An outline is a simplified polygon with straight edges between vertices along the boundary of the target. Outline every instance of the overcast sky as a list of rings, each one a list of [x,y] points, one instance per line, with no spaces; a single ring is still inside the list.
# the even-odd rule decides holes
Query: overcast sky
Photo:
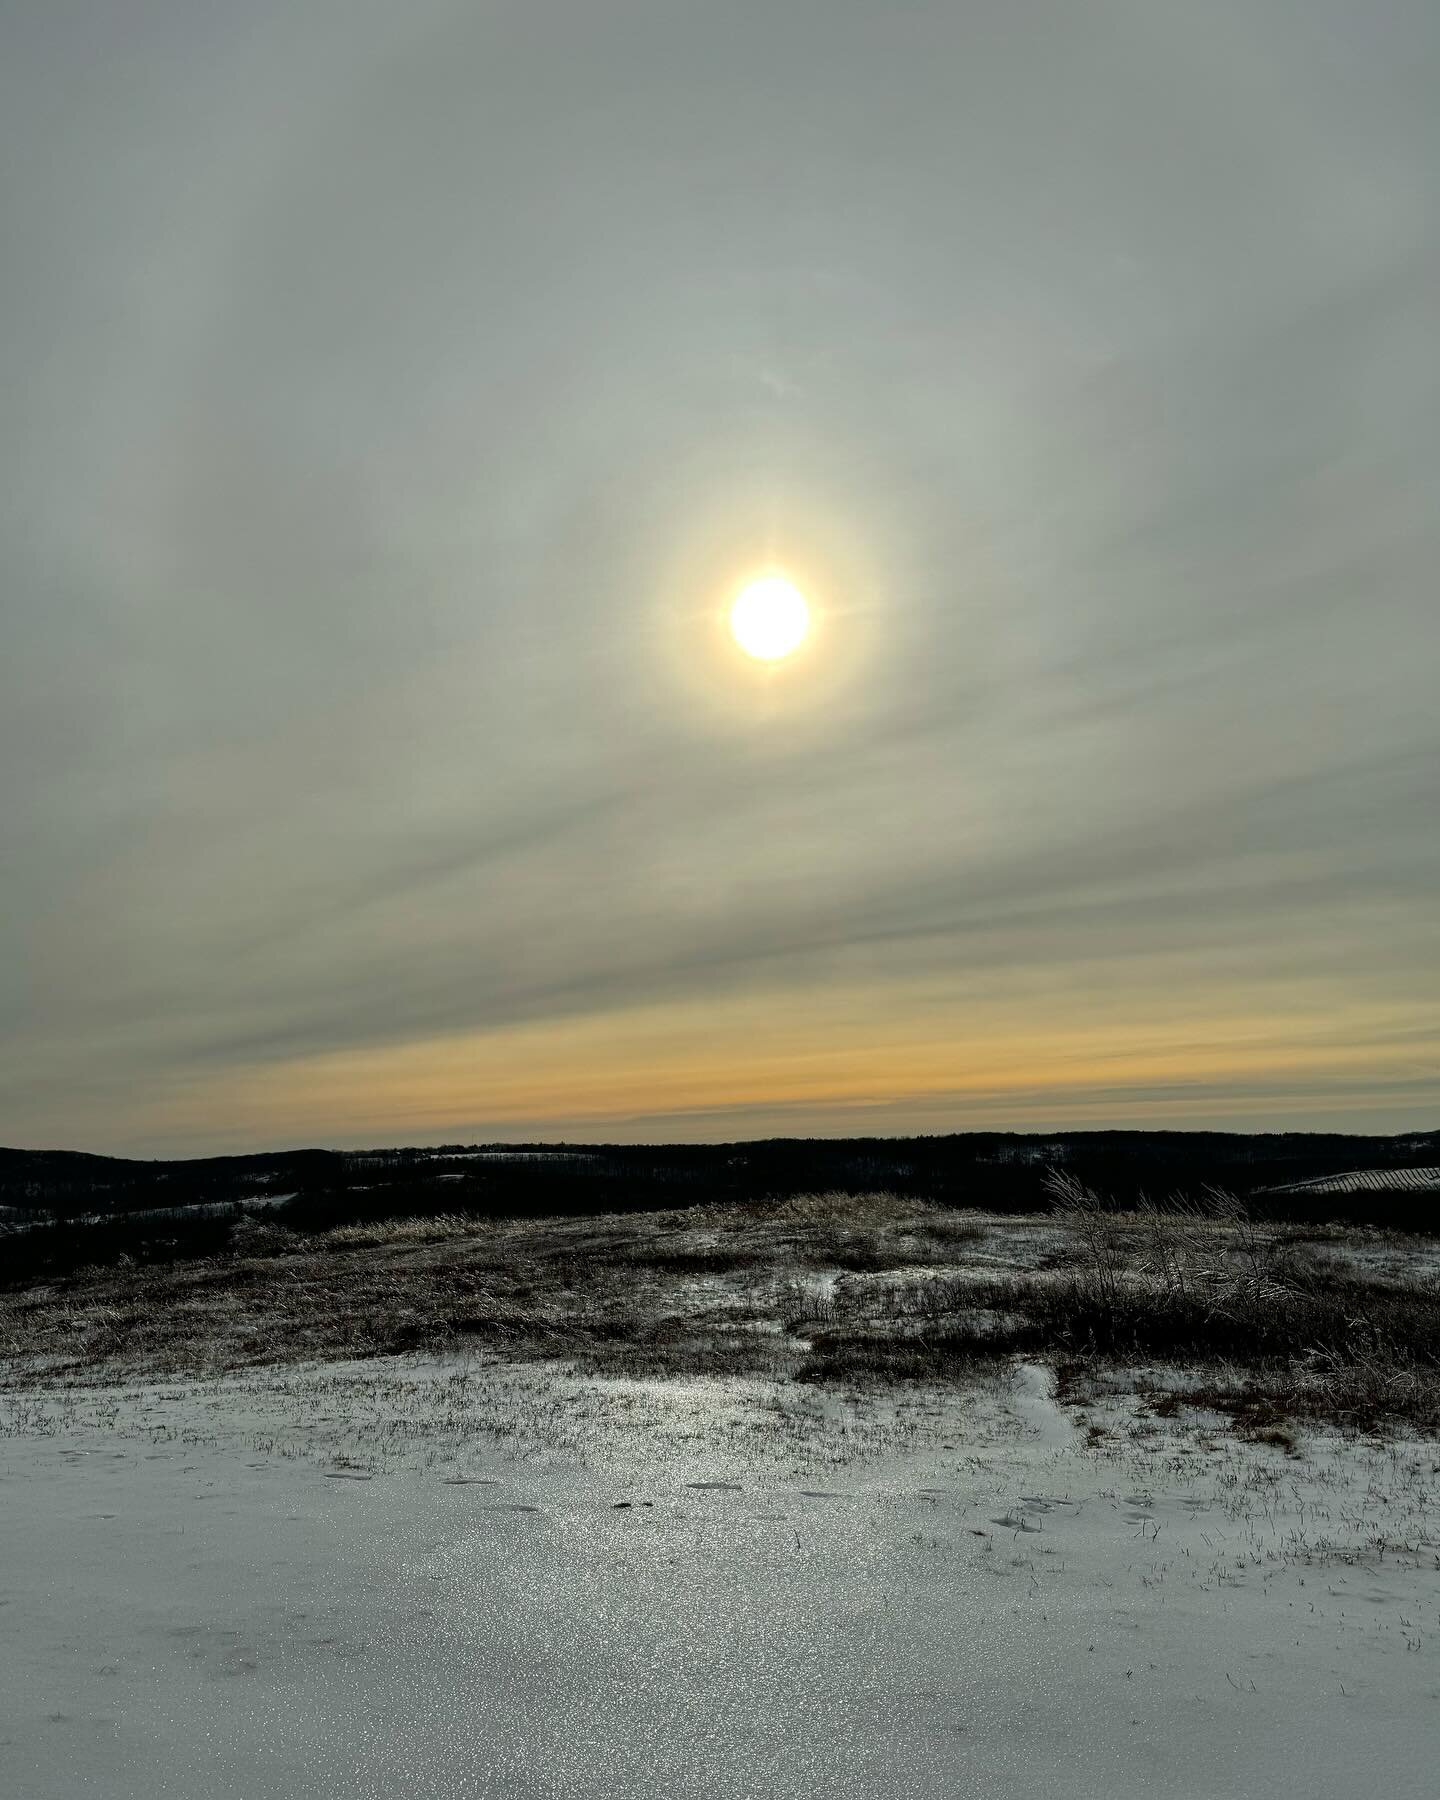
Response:
[[[0,1142],[160,1154],[278,1144],[1174,1123],[1397,1129],[1440,1122],[1440,11],[1431,0],[651,0],[246,0],[5,0],[0,35]],[[717,624],[738,580],[778,562],[808,591],[817,630],[792,664],[744,665]]]

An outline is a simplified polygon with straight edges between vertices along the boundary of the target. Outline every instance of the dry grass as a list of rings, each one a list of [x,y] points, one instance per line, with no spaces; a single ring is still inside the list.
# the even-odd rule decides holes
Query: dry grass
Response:
[[[479,1346],[515,1360],[560,1358],[584,1370],[630,1375],[759,1374],[833,1385],[959,1379],[1016,1354],[1046,1357],[1072,1372],[1116,1364],[1163,1363],[1196,1371],[1192,1395],[1281,1441],[1293,1416],[1369,1424],[1393,1418],[1440,1429],[1440,1298],[1425,1247],[1395,1237],[1369,1263],[1346,1256],[1343,1234],[1311,1243],[1292,1228],[1259,1227],[1223,1194],[1198,1207],[1149,1207],[1120,1215],[1074,1184],[1057,1183],[1052,1216],[1017,1220],[955,1211],[887,1194],[814,1194],[769,1204],[573,1219],[498,1222],[461,1215],[357,1224],[305,1237],[268,1222],[243,1225],[229,1255],[165,1268],[84,1270],[54,1286],[0,1295],[0,1353],[12,1382],[78,1382]]]
[[[513,1222],[457,1216],[352,1224],[309,1238],[265,1222],[242,1226],[227,1256],[154,1269],[85,1269],[60,1284],[0,1295],[0,1356],[10,1360],[12,1378],[70,1380],[229,1370],[247,1365],[489,1345],[513,1357],[565,1357],[580,1365],[636,1375],[781,1369],[794,1355],[777,1334],[790,1285],[804,1272],[946,1260],[971,1226],[936,1207],[883,1195],[818,1195],[767,1206]]]
[[[1390,1272],[1378,1277],[1337,1256],[1319,1257],[1295,1231],[1257,1226],[1231,1196],[1215,1193],[1202,1205],[1147,1206],[1126,1215],[1112,1211],[1096,1196],[1064,1176],[1055,1178],[1055,1209],[1067,1239],[1052,1268],[994,1272],[972,1268],[890,1293],[883,1313],[819,1332],[800,1376],[815,1380],[857,1380],[868,1367],[887,1377],[951,1376],[980,1360],[1019,1353],[1049,1357],[1081,1369],[1100,1363],[1162,1363],[1204,1369],[1194,1397],[1285,1439],[1290,1415],[1368,1426],[1390,1418],[1440,1430],[1440,1287],[1413,1246],[1407,1271],[1404,1242],[1393,1240]]]

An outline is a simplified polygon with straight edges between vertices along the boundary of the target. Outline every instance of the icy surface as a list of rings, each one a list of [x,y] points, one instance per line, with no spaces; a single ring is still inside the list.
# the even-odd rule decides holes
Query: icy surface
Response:
[[[1118,1406],[1099,1450],[1050,1399],[1045,1371],[1022,1368],[1007,1390],[866,1407],[736,1383],[585,1382],[559,1373],[382,1362],[212,1384],[0,1398],[0,1793],[17,1800],[294,1799],[632,1797],[1044,1800],[1045,1796],[1432,1796],[1440,1735],[1434,1446],[1310,1441],[1297,1458],[1190,1424],[1131,1436]]]

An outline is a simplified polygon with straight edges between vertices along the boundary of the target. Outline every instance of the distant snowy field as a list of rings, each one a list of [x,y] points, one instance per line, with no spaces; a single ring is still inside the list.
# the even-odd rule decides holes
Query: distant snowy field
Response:
[[[1343,1196],[1383,1193],[1425,1192],[1440,1191],[1440,1166],[1435,1167],[1370,1169],[1352,1170],[1290,1183],[1264,1191],[1294,1195]]]
[[[1083,1424],[1051,1402],[1045,1372],[1023,1365],[1009,1386],[859,1403],[764,1380],[622,1381],[478,1361],[388,1360],[260,1372],[224,1381],[0,1394],[0,1792],[10,1800],[340,1800],[570,1800],[812,1800],[1127,1800],[1133,1796],[1433,1797],[1440,1730],[1440,1454],[1432,1443],[1302,1436],[1297,1456],[1214,1427],[1139,1417],[1127,1397],[1090,1405]]]

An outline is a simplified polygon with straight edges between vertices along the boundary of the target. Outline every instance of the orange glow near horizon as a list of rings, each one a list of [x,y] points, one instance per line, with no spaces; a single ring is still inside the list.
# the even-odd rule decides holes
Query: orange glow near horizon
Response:
[[[1265,1015],[1235,1008],[1203,1019],[1067,1016],[1040,1033],[973,1005],[963,1016],[917,993],[905,1017],[892,1010],[877,1040],[872,995],[854,989],[807,996],[803,1009],[762,993],[721,1000],[703,1009],[677,1004],[315,1056],[286,1065],[230,1072],[213,1090],[198,1089],[149,1115],[151,1140],[200,1142],[220,1107],[246,1142],[402,1142],[485,1135],[503,1119],[505,1136],[627,1137],[642,1120],[646,1139],[715,1138],[877,1130],[1039,1129],[1187,1120],[1220,1110],[1259,1118],[1279,1110],[1344,1109],[1344,1083],[1361,1063],[1370,1079],[1399,1082],[1414,1070],[1403,1018],[1329,1004]],[[1253,1090],[1217,1106],[1215,1094],[1232,1084]]]

